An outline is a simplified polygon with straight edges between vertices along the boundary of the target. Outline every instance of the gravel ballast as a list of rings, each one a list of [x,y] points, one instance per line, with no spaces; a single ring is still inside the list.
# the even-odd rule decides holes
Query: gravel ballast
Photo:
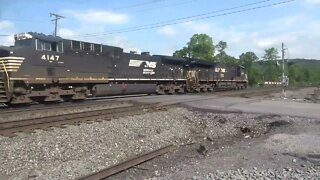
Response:
[[[90,124],[82,124],[78,126],[69,126],[63,129],[55,128],[51,131],[45,131],[39,130],[35,133],[31,134],[20,134],[16,137],[10,138],[4,137],[0,137],[0,176],[7,177],[4,179],[74,179],[100,170],[115,164],[135,155],[148,152],[165,146],[171,144],[179,145],[195,143],[208,139],[212,140],[228,136],[242,136],[245,138],[250,138],[257,137],[269,131],[274,126],[290,125],[292,122],[307,121],[302,118],[297,118],[274,116],[251,114],[220,114],[195,112],[182,108],[174,108],[167,111],[154,112],[136,116],[121,118],[110,121],[97,122]],[[317,120],[309,120],[311,123]]]
[[[279,170],[277,169],[258,170],[255,166],[254,168],[249,170],[243,169],[232,170],[226,171],[216,171],[208,174],[201,177],[197,177],[197,176],[192,177],[193,180],[205,180],[226,179],[232,179],[239,180],[252,179],[252,180],[256,179],[269,180],[273,179],[286,180],[300,180],[306,179],[315,180],[319,179],[320,175],[320,166],[316,166],[314,167],[310,167],[305,171],[300,169],[288,167]]]

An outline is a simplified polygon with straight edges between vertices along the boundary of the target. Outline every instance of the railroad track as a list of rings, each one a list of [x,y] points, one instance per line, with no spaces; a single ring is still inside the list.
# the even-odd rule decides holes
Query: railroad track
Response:
[[[133,106],[134,103],[129,102],[125,101],[121,102],[117,101],[110,101],[108,102],[100,103],[88,105],[89,104],[84,104],[80,106],[76,104],[72,106],[55,106],[48,108],[47,108],[40,110],[30,110],[26,109],[25,111],[20,111],[6,112],[0,113],[0,123],[14,121],[18,121],[25,120],[33,118],[48,117],[53,116],[70,114],[82,112],[87,112],[95,110],[102,110],[120,107],[124,107]]]
[[[22,106],[16,107],[4,107],[0,108],[0,115],[14,114],[28,111],[29,112],[34,112],[45,111],[53,109],[59,109],[75,107],[87,107],[95,105],[103,105],[115,101],[115,99],[123,99],[127,98],[136,97],[147,96],[143,94],[143,95],[139,94],[141,95],[118,96],[101,97],[93,98],[89,98],[88,100],[79,102],[63,102],[48,104],[41,104],[26,106],[20,107]]]
[[[187,97],[184,99],[178,99],[173,98],[162,103],[159,104],[163,105],[174,105],[183,103],[199,101],[204,100],[215,99],[223,97],[221,96],[226,96],[226,97],[230,96],[243,97],[258,95],[263,94],[267,94],[272,92],[276,92],[282,90],[278,87],[274,88],[256,89],[251,89],[228,91],[220,91],[213,93],[206,93],[200,94],[201,96],[195,98],[190,97],[192,98]],[[147,97],[143,99],[145,100],[150,100],[160,98],[157,96],[151,96],[153,97]],[[193,94],[196,95],[198,94]]]
[[[97,122],[105,120],[109,120],[121,117],[136,115],[141,114],[147,112],[151,112],[155,111],[166,110],[166,107],[160,107],[156,104],[141,104],[139,105],[107,109],[90,111],[88,112],[81,112],[69,114],[64,114],[53,116],[34,118],[21,120],[17,121],[5,122],[0,123],[0,135],[11,137],[17,135],[14,133],[21,132],[28,132],[26,133],[34,132],[35,129],[43,129],[45,130],[49,128],[56,127],[65,127],[65,125],[78,125],[81,123],[90,123]]]
[[[0,108],[0,116],[7,116],[11,114],[23,113],[27,111],[30,112],[41,113],[41,111],[47,111],[53,109],[57,109],[74,108],[76,105],[76,108],[83,108],[87,107],[104,105],[111,102],[115,101],[117,99],[122,99],[138,97],[142,97],[142,96],[146,99],[150,99],[159,97],[156,95],[151,95],[151,96],[143,94],[139,94],[137,95],[115,96],[103,97],[91,98],[86,101],[82,102],[78,102],[72,103],[69,102],[65,103],[59,103],[43,105],[44,104],[37,105],[33,105],[25,107],[10,107]],[[204,93],[200,93],[198,94],[205,95],[214,95],[229,96],[238,95],[255,92],[257,95],[257,93],[266,92],[270,92],[280,90],[280,87],[273,87],[269,88],[254,88],[235,91],[230,90],[226,91],[222,90],[216,90],[212,92]]]
[[[154,151],[149,152],[145,154],[139,155],[133,158],[129,159],[125,161],[115,165],[107,168],[95,173],[79,178],[79,180],[98,180],[107,178],[113,175],[130,168],[157,157],[174,150],[176,146],[172,145],[168,145],[168,146],[158,149]]]
[[[15,132],[32,132],[36,129],[47,129],[53,127],[63,127],[66,125],[77,125],[81,123],[90,123],[96,121],[100,121],[99,119],[111,119],[124,116],[128,116],[138,114],[145,112],[144,109],[146,110],[159,107],[159,104],[143,104],[135,103],[130,105],[112,108],[104,109],[93,110],[89,110],[81,112],[71,112],[67,114],[63,114],[47,116],[30,118],[31,119],[26,119],[4,122],[0,122],[0,135],[7,136],[15,136]],[[262,93],[267,93],[276,91],[281,89],[278,86],[277,88],[257,89],[248,89],[237,91],[224,91],[214,93],[220,96],[239,96],[247,94]],[[164,104],[160,105],[163,110],[165,106],[175,105],[184,102],[197,101],[210,99],[218,97],[208,97],[208,95],[212,95],[212,93],[208,93],[203,95],[204,96],[194,99],[186,99],[182,101],[176,102],[176,100],[170,100]],[[95,103],[85,104],[81,105],[85,107],[96,106],[100,106],[104,104],[110,104],[110,102],[97,102]],[[12,112],[6,112],[0,113],[1,116],[4,117],[4,115],[12,115],[18,113],[14,111]],[[69,107],[74,107],[74,104],[69,106],[63,106],[60,108],[65,109]],[[42,109],[42,111],[46,111],[51,109],[51,107]],[[41,113],[38,108],[37,110],[33,110],[34,113]],[[145,98],[154,98],[152,95]],[[118,103],[125,103],[123,102],[115,102]],[[78,103],[76,108],[79,108]],[[57,111],[56,107],[54,112]],[[22,113],[25,111],[21,111]]]

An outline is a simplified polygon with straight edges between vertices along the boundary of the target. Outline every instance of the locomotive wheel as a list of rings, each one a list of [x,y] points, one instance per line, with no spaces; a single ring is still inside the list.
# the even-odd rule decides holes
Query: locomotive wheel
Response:
[[[165,93],[164,88],[163,90],[163,85],[157,85],[157,89],[156,90],[157,94],[162,95],[166,94]]]
[[[201,92],[207,92],[207,86],[203,86],[205,87],[201,88]]]
[[[177,91],[178,94],[184,94],[185,92],[185,91],[183,87],[180,87]]]
[[[75,101],[82,100],[86,99],[86,94],[82,92],[75,92],[77,93],[72,96],[72,100],[77,100]]]
[[[200,88],[196,88],[195,87],[194,92],[197,93],[201,92],[201,89]]]
[[[58,93],[51,93],[53,94],[49,94],[49,96],[45,97],[44,101],[47,102],[55,102],[62,101],[62,99]]]
[[[30,98],[25,95],[18,95],[20,96],[13,97],[12,101],[9,103],[14,104],[30,104],[32,101]]]
[[[175,94],[175,89],[173,87],[169,87],[169,88],[166,92],[166,93],[171,95],[174,94]]]

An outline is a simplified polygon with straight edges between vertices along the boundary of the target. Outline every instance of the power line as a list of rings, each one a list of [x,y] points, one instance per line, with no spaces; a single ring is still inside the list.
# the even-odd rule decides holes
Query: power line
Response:
[[[264,1],[260,1],[253,3],[246,4],[242,5],[229,8],[220,10],[217,10],[205,13],[189,16],[180,18],[167,21],[165,22],[170,22],[182,20],[198,17],[207,15],[212,14],[228,11],[241,8],[250,6],[264,3],[269,1],[273,1],[271,0],[262,0]],[[163,22],[160,22],[158,23],[151,24],[154,25],[159,24]]]
[[[120,29],[111,31],[107,31],[103,33],[99,32],[100,33],[95,33],[83,34],[84,36],[88,35],[93,36],[102,34],[107,33],[111,33],[121,31],[125,31],[133,29],[147,27],[157,25],[164,24],[172,22],[174,22],[187,19],[199,17],[211,14],[213,14],[221,12],[229,11],[235,9],[237,9],[254,5],[260,4],[271,1],[273,0],[263,0],[253,3],[245,4],[238,6],[236,6],[229,8],[218,10],[208,12],[190,16],[174,19],[169,20],[165,21],[160,21],[160,22],[143,25]]]
[[[195,18],[211,14],[215,14],[221,12],[229,11],[235,9],[237,9],[250,6],[267,2],[273,0],[264,0],[258,2],[246,4],[229,8],[225,9],[212,11],[205,13],[198,14],[196,15],[190,16],[164,21],[139,26],[135,26],[127,28],[120,29],[111,31],[107,31],[103,33],[98,33],[82,34],[86,36],[87,35],[93,36],[108,33],[112,33],[112,34],[119,31],[126,31],[133,30],[137,28],[141,28],[153,26],[170,23],[171,26],[171,22],[175,22],[192,18]]]
[[[47,22],[48,21],[36,20],[26,20],[11,18],[2,18],[2,20],[13,21],[13,22],[28,23],[42,23],[42,24]],[[25,16],[24,19],[26,19]]]
[[[162,2],[167,1],[169,0],[153,0],[151,1],[146,2],[142,3],[139,3],[126,6],[113,8],[110,10],[119,10],[133,8],[137,7],[144,6],[148,5]],[[48,21],[40,20],[27,20],[12,18],[2,18],[2,20],[8,20],[16,22],[25,23],[45,23]],[[28,19],[30,18],[25,18],[24,16],[24,19]],[[157,8],[152,8],[155,9],[159,9]],[[52,13],[51,13],[49,14],[54,14]],[[191,1],[193,0],[189,0]]]
[[[195,2],[195,1],[199,1],[197,0],[185,0],[187,1],[183,1],[176,3],[162,6],[158,6],[153,8],[149,8],[141,9],[133,11],[129,11],[129,13],[141,13],[153,10],[164,9],[162,8],[172,7],[179,6]]]
[[[276,3],[259,6],[254,7],[240,10],[223,13],[214,15],[207,16],[203,16],[203,15],[214,14],[212,13],[222,12],[234,9],[238,9],[242,7],[245,7],[263,3],[271,0],[263,0],[265,1],[260,1],[255,3],[247,4],[230,8],[201,14],[187,17],[170,20],[165,22],[161,22],[150,24],[122,29],[112,31],[108,31],[103,33],[93,33],[74,36],[72,37],[88,37],[101,36],[115,34],[130,32],[149,29],[152,29],[166,26],[171,25],[179,24],[188,22],[206,19],[234,14],[250,11],[265,8],[275,6],[288,3],[296,0],[289,0]]]

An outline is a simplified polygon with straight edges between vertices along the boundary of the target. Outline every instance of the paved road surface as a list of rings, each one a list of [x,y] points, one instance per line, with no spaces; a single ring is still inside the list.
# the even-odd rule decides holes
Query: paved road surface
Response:
[[[270,100],[263,100],[246,98],[234,97],[220,97],[213,95],[166,95],[162,96],[158,96],[140,97],[130,99],[132,100],[140,102],[152,102],[156,103],[167,104],[180,103],[187,106],[197,108],[215,111],[236,112],[256,113],[273,114],[285,115],[306,117],[313,118],[320,118],[320,104],[285,101],[278,100],[274,101]]]
[[[297,102],[283,101],[261,100],[257,100],[242,98],[223,97],[225,98],[212,99],[192,102],[182,103],[188,106],[212,110],[228,111],[235,112],[260,113],[285,115],[296,116],[315,118],[320,118],[320,104],[306,103]]]

